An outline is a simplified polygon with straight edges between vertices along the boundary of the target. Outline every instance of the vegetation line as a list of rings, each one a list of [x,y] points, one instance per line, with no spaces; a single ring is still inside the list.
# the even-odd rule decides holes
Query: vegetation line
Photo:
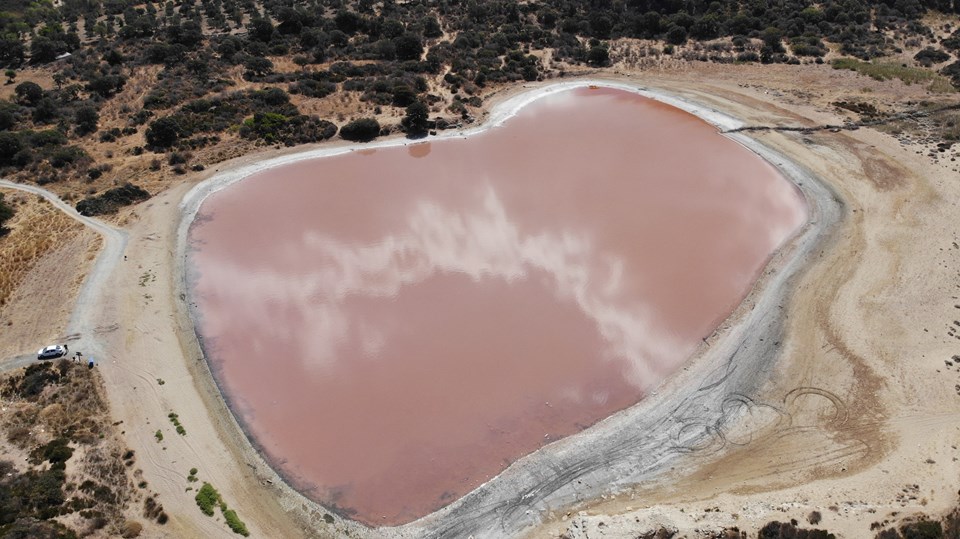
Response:
[[[864,127],[872,127],[887,124],[895,121],[919,119],[943,112],[955,110],[960,110],[960,102],[927,110],[917,110],[895,114],[878,119],[863,120],[841,124],[827,124],[816,126],[745,126],[726,130],[722,133],[770,131],[795,132],[807,133],[826,130],[854,130]]]

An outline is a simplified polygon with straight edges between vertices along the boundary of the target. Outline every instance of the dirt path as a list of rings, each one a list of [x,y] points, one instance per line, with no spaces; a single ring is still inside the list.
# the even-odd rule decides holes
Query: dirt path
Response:
[[[73,346],[74,350],[85,350],[88,355],[99,351],[95,340],[88,338],[94,329],[90,325],[97,296],[107,284],[111,274],[123,255],[127,240],[127,233],[101,221],[79,214],[75,208],[51,192],[37,186],[16,183],[0,179],[0,187],[17,190],[42,197],[63,213],[99,234],[103,241],[102,247],[93,266],[87,275],[76,298],[74,307],[66,329],[66,340]],[[36,360],[36,353],[25,353],[3,363],[0,369],[5,371],[23,367]]]

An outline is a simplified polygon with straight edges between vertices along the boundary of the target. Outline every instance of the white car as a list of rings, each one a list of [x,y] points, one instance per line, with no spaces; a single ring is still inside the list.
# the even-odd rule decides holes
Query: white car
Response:
[[[66,355],[68,352],[66,345],[50,345],[38,351],[38,360],[58,358]]]

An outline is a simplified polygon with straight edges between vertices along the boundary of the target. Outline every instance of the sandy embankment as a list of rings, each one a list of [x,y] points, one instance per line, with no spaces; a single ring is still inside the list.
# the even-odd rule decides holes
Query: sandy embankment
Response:
[[[921,434],[944,423],[944,413],[931,420],[930,410],[952,396],[952,385],[917,391],[943,360],[916,364],[917,374],[897,359],[946,353],[947,341],[925,342],[921,352],[909,352],[921,324],[942,335],[944,292],[950,276],[936,252],[937,233],[951,235],[948,222],[937,222],[947,211],[936,190],[956,193],[957,185],[932,184],[922,162],[903,157],[918,169],[893,190],[879,191],[860,163],[906,153],[877,133],[861,132],[815,135],[809,144],[799,135],[763,134],[764,142],[837,186],[854,211],[829,245],[808,252],[814,263],[798,279],[792,302],[777,294],[752,295],[736,314],[741,324],[725,325],[704,356],[660,390],[660,396],[525,459],[459,502],[410,526],[373,533],[348,522],[323,523],[324,512],[283,486],[252,450],[227,411],[200,357],[184,302],[177,239],[183,234],[178,203],[190,186],[177,186],[137,208],[129,230],[128,260],[119,264],[89,326],[102,352],[102,367],[116,419],[124,421],[129,445],[136,450],[146,478],[173,519],[166,527],[151,530],[157,535],[232,537],[224,525],[200,514],[188,491],[187,470],[198,467],[200,479],[214,484],[257,536],[309,537],[338,535],[349,529],[354,535],[511,534],[544,518],[558,519],[539,533],[550,535],[569,526],[554,509],[623,487],[624,494],[594,509],[598,512],[623,512],[640,505],[626,485],[647,477],[651,470],[677,468],[673,482],[643,493],[644,505],[661,500],[675,508],[724,505],[719,515],[743,526],[747,517],[741,506],[755,504],[751,519],[782,515],[761,505],[784,499],[819,507],[874,490],[873,483],[885,486],[892,498],[911,470],[921,466],[924,488],[934,487],[927,508],[941,509],[954,500],[936,474],[957,476],[945,453],[957,432],[917,449],[903,443],[890,453],[896,435]],[[678,78],[656,84],[754,123],[798,122],[799,118],[769,104],[771,98],[740,89],[732,82],[705,88],[701,81]],[[784,288],[820,232],[811,227],[772,262],[777,271],[765,277],[765,289]],[[220,165],[225,173],[203,190],[261,166],[272,152]],[[638,457],[615,462],[588,457],[599,454],[589,437],[613,451]],[[825,476],[861,472],[866,481],[848,477],[826,485],[792,487]],[[188,434],[177,437],[165,415],[177,412]],[[889,412],[904,403],[923,420]],[[764,323],[773,333],[747,331],[744,322]],[[902,209],[936,208],[929,215],[903,214]],[[734,349],[747,356],[735,363],[723,363]],[[825,112],[796,108],[803,116],[824,117]],[[788,312],[786,331],[778,337],[782,310]],[[832,208],[830,193],[822,190],[817,200]],[[917,455],[929,453],[938,464],[924,465]],[[889,303],[897,305],[896,313],[876,308]],[[166,435],[162,444],[153,439],[158,428]],[[508,108],[496,108],[492,117],[495,122]],[[955,420],[956,404],[953,400],[947,420]],[[682,415],[674,414],[668,402],[681,406]],[[582,523],[598,529],[600,518]],[[288,152],[282,152],[281,161],[298,157]],[[773,366],[777,350],[786,357]],[[821,187],[803,180],[806,190]],[[756,496],[747,492],[780,489]],[[703,387],[696,399],[683,399]],[[736,416],[753,421],[731,423]],[[774,382],[760,387],[771,374]],[[748,494],[717,494],[733,490]]]

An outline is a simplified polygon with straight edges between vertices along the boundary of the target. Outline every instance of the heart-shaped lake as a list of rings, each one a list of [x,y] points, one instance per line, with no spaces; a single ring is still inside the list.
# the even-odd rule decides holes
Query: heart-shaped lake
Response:
[[[581,88],[540,97],[499,126],[465,138],[440,140],[301,161],[255,174],[207,198],[190,230],[189,281],[200,336],[220,387],[245,429],[277,469],[310,498],[374,526],[404,523],[434,511],[497,475],[510,463],[548,443],[577,432],[630,405],[679,367],[745,296],[772,253],[805,222],[806,208],[800,193],[771,166],[694,115],[622,90]]]

